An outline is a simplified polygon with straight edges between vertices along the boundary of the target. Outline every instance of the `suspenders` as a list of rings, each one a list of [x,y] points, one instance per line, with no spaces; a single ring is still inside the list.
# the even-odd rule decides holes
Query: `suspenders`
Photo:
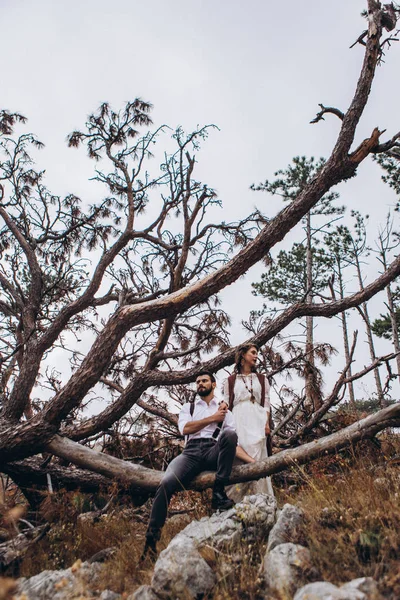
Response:
[[[213,440],[214,439],[217,439],[220,433],[223,423],[223,421],[219,422],[218,422],[216,427],[212,435]],[[195,405],[195,401],[191,401],[190,404],[190,413],[191,417],[193,416],[194,412]],[[189,439],[189,435],[185,437],[187,442]]]

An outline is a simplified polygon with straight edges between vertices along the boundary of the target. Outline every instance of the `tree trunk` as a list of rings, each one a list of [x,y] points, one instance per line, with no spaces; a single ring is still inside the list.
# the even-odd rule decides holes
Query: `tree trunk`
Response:
[[[313,316],[306,316],[306,344],[305,348],[306,356],[305,379],[305,405],[314,412],[320,408],[322,401],[320,387],[317,380],[315,366],[313,330]],[[310,210],[306,216],[306,233],[307,237],[306,258],[306,285],[307,289],[306,298],[306,303],[311,304],[313,300],[313,278],[312,269],[313,265],[312,250],[311,219]]]
[[[69,491],[78,490],[84,493],[93,494],[103,491],[107,493],[108,488],[114,485],[114,481],[97,473],[75,467],[65,467],[51,463],[43,467],[43,460],[36,457],[32,457],[23,460],[2,465],[2,472],[10,476],[14,482],[21,490],[27,499],[32,509],[38,509],[48,493],[48,477],[50,477],[53,490],[65,489]],[[150,494],[139,488],[122,483],[118,488],[120,495],[129,494],[135,505],[142,505],[148,498]]]
[[[395,307],[394,306],[393,296],[390,284],[386,288],[387,293],[389,313],[390,316],[392,333],[394,350],[397,353],[399,353],[396,358],[397,370],[398,375],[400,375],[400,346],[398,330],[396,319]]]
[[[400,426],[400,403],[396,403],[369,416],[349,426],[338,432],[295,448],[282,451],[262,461],[248,465],[233,468],[230,479],[230,483],[236,483],[258,479],[313,460],[325,455],[334,453],[341,449],[356,443],[364,439],[372,438],[378,432],[386,428]],[[48,451],[67,460],[80,467],[94,471],[106,477],[150,493],[154,493],[163,476],[162,472],[131,464],[119,459],[99,453],[70,440],[56,435],[47,447]],[[215,480],[215,473],[205,472],[196,477],[188,486],[189,489],[201,490],[211,487]]]
[[[350,358],[350,350],[348,332],[346,312],[344,310],[341,314],[342,325],[342,329],[344,348],[345,358],[346,364],[349,363],[349,367],[347,371],[347,377],[351,379],[352,373],[351,364],[349,360]],[[340,259],[337,260],[338,273],[338,277],[340,298],[343,299],[344,297],[344,290],[343,277],[340,263]],[[355,406],[354,384],[351,380],[348,385],[349,395],[349,403],[352,408],[356,407]]]
[[[366,302],[363,302],[360,308],[361,313],[365,324],[371,360],[373,362],[376,358],[373,338],[371,325]],[[378,366],[374,371],[374,375],[377,394],[379,404],[382,408],[388,404],[384,398],[380,375]],[[359,285],[361,292],[364,288],[362,277],[360,261],[358,256],[356,256],[356,263],[357,273]]]

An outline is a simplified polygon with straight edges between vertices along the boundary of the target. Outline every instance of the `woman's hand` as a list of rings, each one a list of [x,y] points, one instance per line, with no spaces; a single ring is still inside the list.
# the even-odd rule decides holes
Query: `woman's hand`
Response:
[[[271,432],[270,425],[269,427],[269,422],[267,421],[265,425],[265,434],[266,436],[270,434]]]

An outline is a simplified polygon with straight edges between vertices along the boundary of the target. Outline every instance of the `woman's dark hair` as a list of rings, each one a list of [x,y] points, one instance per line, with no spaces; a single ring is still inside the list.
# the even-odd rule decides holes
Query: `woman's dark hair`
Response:
[[[206,375],[209,376],[210,379],[212,383],[215,383],[216,381],[214,374],[210,371],[203,369],[205,370],[201,370],[197,373],[196,378],[197,380],[197,377]]]
[[[249,349],[255,347],[258,352],[259,348],[258,345],[254,343],[250,343],[239,347],[239,348],[236,352],[235,357],[235,361],[234,372],[237,373],[241,373],[241,367],[242,359],[244,355]],[[257,371],[256,367],[252,367],[252,372],[256,372]]]

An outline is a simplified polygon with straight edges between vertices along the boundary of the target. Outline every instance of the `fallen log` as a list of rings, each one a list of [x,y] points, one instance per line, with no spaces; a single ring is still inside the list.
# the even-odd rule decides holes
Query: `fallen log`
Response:
[[[353,445],[363,440],[372,438],[379,432],[390,427],[400,427],[400,401],[392,405],[362,419],[339,431],[327,436],[292,449],[284,450],[260,462],[242,466],[234,467],[230,479],[230,483],[236,483],[254,480],[277,473],[293,466],[307,463],[325,455],[332,454],[343,448]],[[141,490],[154,493],[164,473],[137,465],[97,452],[61,436],[56,435],[46,447],[47,451],[52,453],[80,467]],[[212,486],[215,479],[215,473],[205,472],[195,478],[188,487],[189,489],[202,490]]]
[[[0,572],[4,572],[8,568],[14,563],[22,558],[28,549],[30,547],[39,541],[47,533],[50,528],[50,524],[46,524],[37,527],[31,528],[8,541],[0,544]]]
[[[32,508],[37,509],[49,491],[48,487],[49,475],[53,491],[64,489],[71,491],[78,490],[84,493],[94,494],[102,490],[107,490],[113,482],[108,478],[96,473],[73,466],[72,468],[50,463],[43,465],[43,459],[36,457],[32,457],[2,465],[2,472],[10,476],[14,482],[22,491]],[[118,490],[121,495],[129,493],[135,505],[141,505],[148,499],[149,493],[134,487],[127,482],[121,481]]]

